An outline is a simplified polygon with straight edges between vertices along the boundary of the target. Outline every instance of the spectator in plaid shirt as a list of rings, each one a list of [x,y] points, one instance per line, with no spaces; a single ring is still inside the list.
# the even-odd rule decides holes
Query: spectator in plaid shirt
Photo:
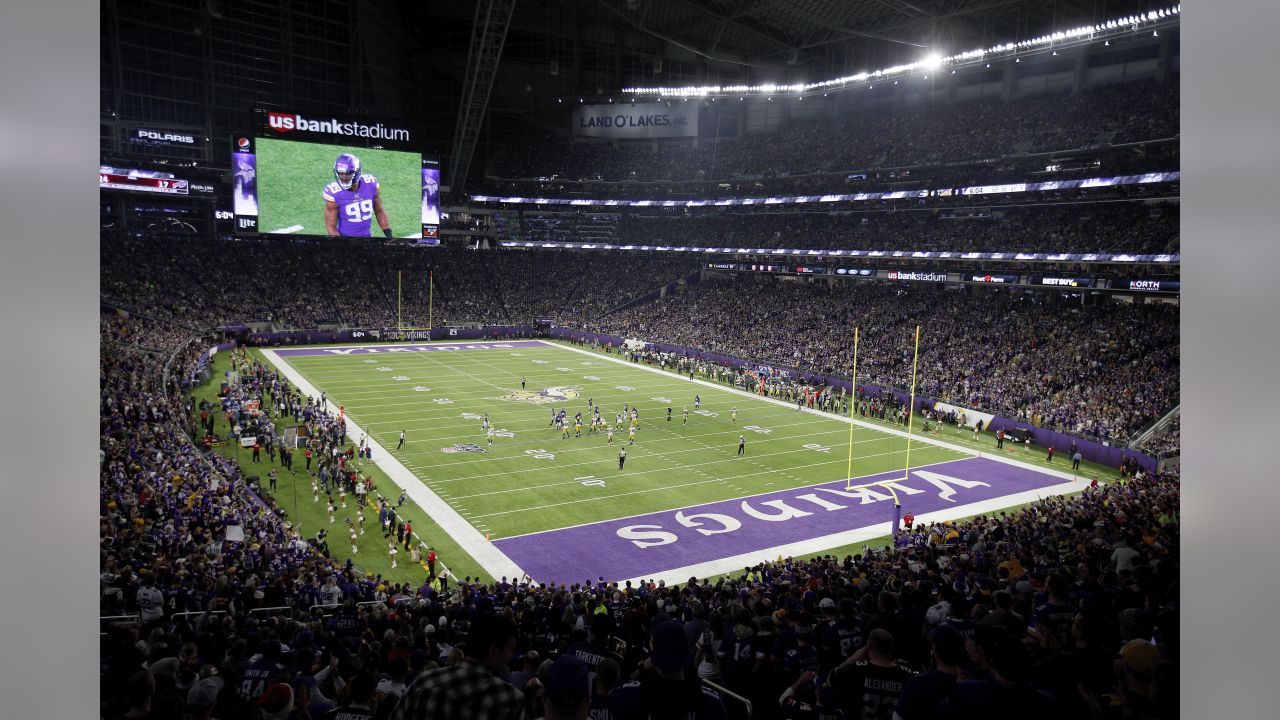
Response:
[[[487,613],[479,616],[472,622],[465,646],[465,659],[460,663],[423,673],[411,684],[391,715],[392,720],[523,720],[525,716],[523,694],[500,676],[508,674],[508,663],[515,651],[517,627],[510,619]]]

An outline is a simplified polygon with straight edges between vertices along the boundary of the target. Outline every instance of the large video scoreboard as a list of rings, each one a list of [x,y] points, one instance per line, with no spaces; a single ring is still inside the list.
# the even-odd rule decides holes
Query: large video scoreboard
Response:
[[[421,153],[413,129],[327,117],[314,117],[292,112],[256,110],[255,132],[234,136],[232,152],[233,206],[236,232],[383,238],[388,230],[394,238],[411,239],[424,244],[439,244],[440,219],[440,163],[437,157]],[[348,188],[339,185],[338,170],[358,168],[358,180]]]

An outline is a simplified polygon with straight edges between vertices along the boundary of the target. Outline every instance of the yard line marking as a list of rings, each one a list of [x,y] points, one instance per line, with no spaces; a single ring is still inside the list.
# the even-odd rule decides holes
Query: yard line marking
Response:
[[[708,482],[725,482],[754,477],[762,475],[781,474],[779,471],[771,469],[765,469],[760,471],[727,477],[714,477],[704,473],[700,473],[712,479],[681,485],[667,485],[626,493],[619,495],[597,496],[576,499],[559,503],[552,505],[522,508],[517,510],[505,511],[480,515],[475,517],[487,517],[495,515],[503,515],[526,510],[534,510],[546,507],[554,507],[592,501],[625,495],[662,491],[663,489],[683,487],[690,485],[704,484]],[[671,471],[668,469],[656,469],[629,474],[627,477],[633,479],[639,477],[654,475],[664,475]],[[837,458],[832,460],[798,466],[794,466],[798,469],[817,467],[830,464],[842,463],[845,460]],[[522,491],[525,488],[512,488],[507,490],[497,491],[489,493],[482,493],[482,495],[489,495],[509,493]],[[879,457],[898,454],[905,454],[905,449],[897,451],[868,455],[863,457]],[[912,470],[944,462],[954,462],[958,460],[956,457],[951,459],[925,465],[913,466]],[[818,485],[825,485],[839,480],[841,478],[835,478],[824,481]],[[712,501],[710,502],[717,502],[737,500],[742,498],[735,497]],[[615,518],[610,520],[604,520],[598,522],[610,522],[619,518]],[[812,486],[801,485],[797,490]],[[660,457],[664,457],[661,453],[653,452]],[[718,462],[733,462],[733,460],[724,460]],[[713,463],[703,463],[706,464],[715,464]],[[650,511],[653,512],[662,512],[660,511]],[[874,474],[883,474],[883,472]]]
[[[304,225],[297,224],[274,230],[268,232],[272,234],[289,234],[298,232],[304,229]]]
[[[501,472],[489,473],[443,479],[433,481],[438,484],[473,481],[496,477],[506,477],[510,475],[510,470]],[[736,462],[734,455],[727,446],[722,451],[729,457],[704,463],[691,464],[678,463],[684,469],[692,469],[706,465],[713,465],[724,462]],[[607,459],[555,465],[555,470],[564,470],[606,462]],[[802,449],[755,454],[755,458],[783,456],[796,452],[809,452]],[[834,459],[811,465],[790,466],[793,467],[811,467],[845,461],[845,458],[832,458]],[[888,453],[868,454],[860,456],[864,458],[885,456],[894,453],[905,453],[905,447]],[[698,452],[698,447],[689,449],[668,451],[668,455]],[[438,468],[468,464],[472,462],[488,462],[485,460],[436,465]],[[650,451],[650,446],[641,441],[638,446]],[[770,472],[785,473],[787,469],[771,469]],[[558,454],[565,454],[578,450],[568,450]],[[878,442],[881,440],[877,439],[861,442]],[[600,448],[583,448],[579,450],[591,450]],[[598,447],[608,448],[608,445]]]

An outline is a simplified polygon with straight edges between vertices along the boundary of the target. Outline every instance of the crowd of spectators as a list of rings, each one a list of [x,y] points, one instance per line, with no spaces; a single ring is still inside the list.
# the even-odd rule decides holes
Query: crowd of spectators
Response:
[[[551,317],[566,325],[605,313],[643,293],[690,273],[698,264],[693,259],[640,255],[618,256],[540,251],[473,251],[453,246],[424,249],[366,244],[339,244],[280,240],[227,242],[188,238],[117,238],[102,244],[102,301],[113,307],[201,329],[226,323],[269,321],[278,328],[372,327],[376,328],[436,326],[472,324],[495,325],[528,324],[533,317]]]
[[[102,244],[102,297],[126,309],[144,307],[166,318],[198,318],[207,325],[228,322],[268,321],[279,327],[313,328],[330,326],[395,327],[398,310],[405,326],[426,327],[428,317],[428,294],[440,321],[456,318],[477,322],[506,322],[505,311],[480,255],[454,246],[423,250],[364,242],[330,243],[272,238],[262,241],[210,241],[202,238],[118,237]],[[434,292],[429,286],[428,274],[447,266],[453,272],[434,272]]]
[[[1154,254],[1177,251],[1180,212],[1178,202],[1157,203],[1126,202],[1022,206],[999,208],[860,213],[818,212],[803,213],[700,211],[647,214],[624,214],[620,241],[633,244],[710,247],[1007,252],[1116,253]]]
[[[574,142],[570,137],[532,127],[494,156],[486,174],[498,178],[560,178],[645,182],[731,181],[962,162],[1105,145],[1173,138],[1179,134],[1179,89],[1176,80],[1168,83],[1138,82],[1094,88],[1075,97],[1063,92],[1039,93],[1005,102],[997,98],[909,105],[871,105],[844,110],[834,117],[809,117],[786,122],[776,132],[720,142],[640,143]]]
[[[704,280],[687,291],[614,313],[587,324],[584,329],[654,342],[665,342],[827,376],[847,377],[852,366],[851,329],[861,327],[858,372],[859,383],[902,390],[912,387],[913,327],[923,327],[917,391],[921,395],[1068,433],[1122,442],[1133,432],[1161,416],[1179,402],[1178,306],[1120,304],[1046,306],[1031,295],[996,292],[955,292],[934,286],[858,283],[813,284],[740,274],[727,279]]]
[[[697,269],[697,261],[688,258],[659,255],[594,253],[579,257],[561,252],[498,252],[490,261],[490,266],[499,280],[503,301],[509,317],[524,322],[533,317],[554,318],[559,324],[576,327],[646,293],[656,290],[665,283],[674,282]]]

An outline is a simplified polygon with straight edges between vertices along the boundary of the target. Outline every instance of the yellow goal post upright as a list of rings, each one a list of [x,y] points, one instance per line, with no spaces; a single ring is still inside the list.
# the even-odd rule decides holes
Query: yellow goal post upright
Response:
[[[852,470],[853,432],[856,407],[856,377],[859,335],[859,328],[855,326],[854,335],[853,358],[851,378],[851,388],[849,398],[849,417],[848,458],[846,476],[846,491],[851,490]]]
[[[403,318],[403,270],[397,270],[397,301],[395,333],[385,338],[415,341],[432,340],[431,332],[433,315],[433,281],[432,272],[428,272],[429,297],[428,304],[428,324],[423,328],[410,323],[406,323]]]
[[[397,271],[397,330],[414,329],[419,328],[405,328],[402,322],[402,279],[403,271]],[[428,271],[429,300],[428,307],[428,323],[426,328],[429,332],[432,326],[433,296],[433,278],[432,271]]]
[[[913,437],[914,415],[914,398],[916,393],[921,326],[917,325],[915,333],[911,388],[907,406],[908,416],[907,447],[906,447],[903,476],[898,480],[884,482],[883,486],[889,489],[894,499],[894,515],[892,527],[892,535],[896,540],[901,520],[901,501],[892,485],[896,482],[904,481],[909,479],[910,457]]]

